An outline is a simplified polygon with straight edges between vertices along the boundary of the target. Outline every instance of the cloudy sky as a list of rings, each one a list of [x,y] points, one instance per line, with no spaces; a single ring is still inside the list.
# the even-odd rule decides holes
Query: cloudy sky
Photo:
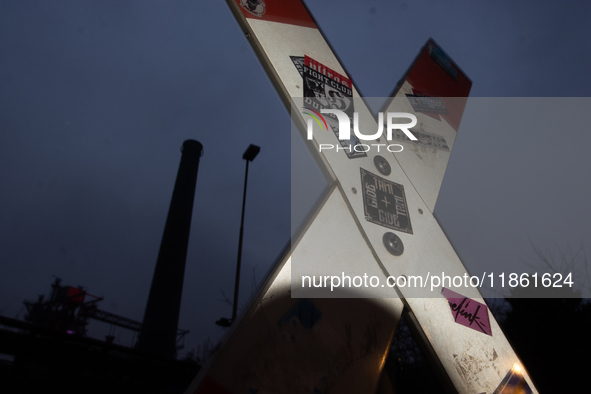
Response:
[[[55,274],[66,284],[85,286],[90,293],[106,297],[100,308],[137,320],[142,319],[180,157],[179,147],[186,138],[198,139],[205,147],[199,171],[180,322],[180,327],[191,331],[185,345],[190,349],[208,338],[217,339],[224,331],[213,322],[232,313],[221,292],[232,298],[245,162],[240,157],[250,142],[261,146],[261,153],[250,166],[243,262],[241,306],[252,292],[252,283],[261,280],[290,236],[290,121],[287,113],[224,1],[0,1],[0,304],[0,314],[23,318],[22,301],[47,292]],[[386,97],[429,37],[434,38],[473,81],[472,97],[553,97],[559,110],[547,111],[549,103],[527,102],[539,111],[532,117],[549,127],[520,125],[516,131],[495,119],[469,118],[461,126],[435,212],[469,269],[507,263],[522,271],[529,268],[522,263],[535,261],[531,243],[557,256],[561,250],[585,248],[591,254],[589,126],[583,117],[589,109],[591,56],[591,4],[583,1],[470,2],[466,1],[307,1],[308,6],[362,93],[369,97]]]

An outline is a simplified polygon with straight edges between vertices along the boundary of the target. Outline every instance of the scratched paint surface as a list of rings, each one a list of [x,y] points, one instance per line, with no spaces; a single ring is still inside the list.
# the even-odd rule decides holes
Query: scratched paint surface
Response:
[[[512,368],[507,374],[503,380],[493,394],[530,394],[533,392],[526,381],[523,376],[517,368]]]

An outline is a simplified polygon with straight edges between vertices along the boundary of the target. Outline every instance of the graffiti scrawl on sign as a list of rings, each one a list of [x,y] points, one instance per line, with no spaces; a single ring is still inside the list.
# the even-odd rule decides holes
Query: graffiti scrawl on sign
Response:
[[[486,334],[492,336],[492,332],[489,319],[487,306],[484,304],[461,295],[447,288],[443,288],[442,291],[443,296],[448,300],[452,315],[456,323],[460,324]]]

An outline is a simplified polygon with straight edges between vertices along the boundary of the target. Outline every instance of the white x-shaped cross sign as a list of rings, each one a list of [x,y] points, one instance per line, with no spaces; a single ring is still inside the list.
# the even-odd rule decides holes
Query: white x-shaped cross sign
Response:
[[[234,323],[209,365],[203,368],[186,393],[374,393],[398,322],[404,310],[434,363],[439,366],[451,389],[461,393],[537,393],[523,366],[484,303],[475,283],[480,278],[470,277],[432,213],[472,82],[433,40],[429,40],[395,90],[378,121],[361,98],[358,91],[301,0],[228,0],[228,3],[292,117],[292,122],[304,139],[330,186],[281,257],[251,304]],[[338,120],[343,113],[353,121],[349,139],[338,139],[343,126]],[[411,131],[416,140],[412,142],[401,126],[406,113],[418,121]],[[367,137],[384,127],[382,136]]]

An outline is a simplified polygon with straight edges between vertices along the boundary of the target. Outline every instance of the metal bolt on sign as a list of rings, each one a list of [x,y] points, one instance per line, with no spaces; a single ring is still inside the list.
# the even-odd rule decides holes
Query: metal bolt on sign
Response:
[[[389,253],[395,256],[401,256],[404,251],[404,246],[402,242],[399,237],[395,234],[391,232],[386,232],[383,237],[383,243],[385,247]]]
[[[387,176],[391,173],[391,168],[387,160],[383,157],[377,154],[374,158],[374,164],[380,173]]]

